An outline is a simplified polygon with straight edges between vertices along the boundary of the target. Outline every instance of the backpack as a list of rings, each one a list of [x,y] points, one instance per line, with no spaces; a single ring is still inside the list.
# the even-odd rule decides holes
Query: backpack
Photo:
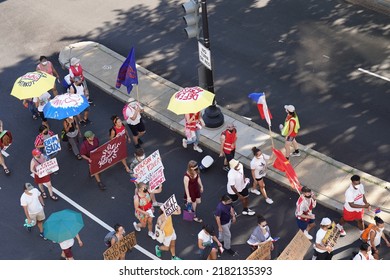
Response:
[[[112,238],[113,238],[117,239],[115,240],[118,241],[116,235],[115,236],[115,231],[110,231],[112,232],[107,233],[105,237],[104,238],[104,242],[107,247],[111,247],[111,242]]]
[[[125,121],[127,121],[129,117],[126,113],[128,106],[128,104],[125,104],[122,110],[123,116]]]
[[[369,234],[371,230],[372,230],[375,225],[376,224],[369,224],[366,229],[362,232],[361,237],[361,238],[364,242],[368,242],[367,241],[369,238]]]

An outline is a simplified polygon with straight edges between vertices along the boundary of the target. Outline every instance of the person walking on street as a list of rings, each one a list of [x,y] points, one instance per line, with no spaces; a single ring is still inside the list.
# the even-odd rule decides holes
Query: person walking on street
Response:
[[[371,250],[373,255],[376,260],[380,260],[379,253],[379,249],[382,238],[385,242],[387,247],[390,247],[390,243],[387,238],[384,232],[385,227],[385,223],[384,222],[380,217],[376,216],[374,217],[375,223],[376,224],[369,224],[366,229],[365,229],[361,235],[361,239],[365,242],[366,242],[371,246]]]
[[[353,260],[375,260],[374,256],[372,255],[371,246],[367,243],[363,243],[360,245],[360,249],[358,253],[354,256]]]
[[[32,159],[30,163],[30,170],[34,175],[34,181],[38,186],[41,192],[41,194],[44,199],[48,197],[47,196],[44,189],[44,185],[46,186],[49,192],[49,196],[52,200],[57,201],[58,197],[54,195],[53,188],[51,182],[51,178],[50,174],[40,177],[38,176],[37,167],[37,166],[42,164],[46,161],[46,157],[42,154],[40,150],[36,149],[32,150]]]
[[[300,156],[300,152],[298,148],[298,143],[297,145],[296,137],[300,128],[300,125],[299,120],[295,111],[295,107],[292,105],[285,105],[284,107],[286,111],[287,115],[284,125],[280,125],[281,130],[281,134],[285,137],[285,149],[286,151],[285,156],[287,160],[289,160],[290,154],[293,156]],[[291,153],[290,148],[292,144],[294,151],[292,154]]]
[[[370,209],[370,205],[367,201],[365,196],[365,192],[363,184],[361,184],[360,180],[360,176],[354,174],[351,178],[351,183],[349,187],[345,193],[345,201],[343,211],[343,215],[340,219],[337,225],[340,231],[340,236],[346,236],[346,232],[343,227],[346,222],[357,221],[358,227],[360,231],[360,236],[364,229],[363,217],[364,213],[364,209]]]
[[[24,191],[20,199],[20,203],[24,210],[25,216],[26,214],[27,224],[36,224],[39,230],[40,237],[45,239],[43,227],[43,222],[45,219],[44,207],[45,205],[41,195],[41,192],[37,189],[33,187],[30,183],[25,183],[23,187]]]
[[[114,226],[114,230],[115,232],[111,239],[110,244],[110,246],[112,246],[117,243],[124,238],[125,232],[125,231],[124,227],[120,224],[115,224]],[[118,260],[125,260],[126,253],[122,253],[122,254],[118,256]]]
[[[159,210],[159,214],[160,214],[157,220],[157,224],[160,230],[164,231],[164,238],[162,244],[164,245],[157,245],[155,246],[156,256],[160,258],[161,258],[162,254],[162,251],[170,251],[171,255],[171,260],[181,260],[180,258],[176,256],[175,246],[177,237],[173,225],[172,219],[172,215],[180,215],[181,213],[181,209],[178,205],[178,207],[175,212],[171,215],[167,217],[164,212],[160,209]]]
[[[123,111],[124,120],[126,121],[133,135],[133,138],[134,144],[136,148],[140,148],[143,143],[141,139],[142,136],[146,133],[146,129],[143,121],[141,113],[143,113],[144,110],[140,103],[133,98],[129,98],[125,107]]]
[[[232,200],[229,195],[225,194],[221,198],[220,202],[218,204],[214,214],[218,228],[219,236],[218,238],[223,245],[226,252],[233,256],[237,253],[231,249],[231,232],[230,230],[231,224],[236,222],[236,218],[234,209],[231,204]]]
[[[273,238],[272,238],[270,229],[266,220],[262,215],[258,215],[257,218],[257,225],[255,229],[252,232],[248,240],[247,239],[247,243],[251,248],[251,252],[257,250],[259,245],[266,242],[273,241]],[[274,245],[275,244],[271,243],[271,251],[274,250]],[[270,254],[269,259],[271,259],[271,255]]]
[[[45,140],[53,136],[54,134],[54,132],[50,130],[49,129],[46,125],[41,125],[39,128],[39,133],[36,137],[34,143],[35,148],[40,150],[42,153],[46,154],[44,143]]]
[[[195,213],[193,220],[196,222],[201,223],[204,221],[196,215],[196,211],[198,206],[201,202],[201,194],[203,193],[204,189],[200,176],[200,174],[197,162],[192,160],[188,163],[186,172],[183,179],[184,185],[184,199],[188,205],[190,202],[192,205],[192,209]]]
[[[184,148],[187,148],[188,144],[193,144],[193,149],[201,154],[203,151],[199,146],[200,130],[205,124],[202,118],[201,112],[196,112],[198,113],[193,113],[185,114],[185,129],[186,139],[182,139],[182,144]]]
[[[135,215],[139,222],[140,223],[134,222],[133,225],[136,231],[141,231],[141,229],[147,227],[148,229],[148,236],[155,240],[156,238],[153,232],[153,221],[154,213],[153,215],[154,210],[148,189],[147,185],[143,183],[139,183],[137,186],[137,192],[134,197],[134,201]]]
[[[204,225],[201,230],[198,234],[198,247],[200,250],[200,256],[201,260],[216,260],[217,258],[219,248],[222,248],[222,245],[215,235],[214,227],[211,225]]]
[[[271,204],[273,203],[273,199],[269,198],[266,192],[265,187],[264,179],[266,175],[267,167],[267,162],[270,158],[271,157],[267,155],[263,153],[262,153],[260,149],[256,147],[253,147],[252,150],[254,156],[250,163],[251,172],[253,180],[253,185],[250,191],[255,194],[258,195],[262,194],[265,199],[266,203]],[[258,189],[257,190],[257,185],[258,185],[260,189],[260,193]]]
[[[315,215],[311,212],[316,206],[316,199],[310,188],[304,186],[301,190],[301,194],[296,203],[296,212],[295,210],[296,221],[299,229],[301,229],[305,235],[310,241],[314,238],[308,232],[315,227]]]
[[[85,89],[84,85],[80,76],[75,76],[69,88],[69,93],[73,94],[77,94],[81,96],[85,96],[89,101],[89,94]],[[83,117],[81,117],[81,114],[78,115],[79,123],[83,125],[84,126],[91,123],[91,121],[89,119],[89,107],[88,107],[81,113],[83,113]]]
[[[318,260],[331,260],[333,256],[333,248],[330,246],[323,243],[323,240],[328,230],[332,228],[332,221],[328,218],[326,217],[321,220],[320,227],[321,228],[317,231],[315,240],[314,249],[315,250],[313,259]]]
[[[0,164],[3,168],[6,175],[10,175],[10,171],[5,162],[5,160],[3,156],[2,151],[5,147],[9,145],[9,143],[8,143],[10,140],[8,134],[7,136],[5,132],[3,129],[3,123],[0,119],[0,136],[1,134],[0,141]],[[4,137],[7,137],[7,140],[5,141]]]
[[[92,131],[86,131],[84,134],[85,139],[82,143],[80,147],[80,154],[88,163],[90,165],[92,161],[90,158],[90,152],[99,147],[99,141],[98,139]],[[94,176],[100,190],[105,190],[106,188],[104,184],[101,181],[99,173],[95,173]]]
[[[78,233],[75,237],[61,242],[59,244],[62,250],[61,257],[67,260],[74,260],[73,251],[72,253],[72,248],[74,244],[74,239],[76,238],[80,247],[84,246],[83,245],[83,243]]]
[[[56,77],[58,82],[60,82],[60,77],[58,73],[55,69],[52,63],[52,62],[49,61],[46,56],[40,56],[40,60],[39,58],[40,63],[37,65],[36,70],[39,71],[44,72],[48,74]],[[56,84],[54,83],[53,89],[52,89],[54,96],[58,96],[58,92],[56,88]]]
[[[29,110],[32,115],[33,120],[37,120],[39,116],[37,108],[34,102],[33,103],[33,98],[27,98],[29,99],[24,99],[22,102],[23,106]]]
[[[145,153],[143,148],[137,148],[134,154],[134,158],[129,167],[129,172],[131,180],[134,182],[135,186],[139,184],[134,180],[138,179],[135,177],[137,177],[135,173],[134,172],[134,168],[145,159]],[[153,203],[153,207],[159,207],[163,204],[162,203],[157,201],[155,195],[162,192],[162,184],[156,188],[151,192],[148,187],[148,189],[150,197]],[[137,193],[137,188],[135,188],[135,196]]]
[[[227,171],[228,173],[229,169],[228,162],[235,157],[235,153],[237,138],[237,131],[233,123],[229,123],[226,128],[221,134],[220,141],[221,145],[220,148],[220,152],[219,156],[224,157],[223,170]]]
[[[50,101],[51,97],[51,95],[47,92],[44,93],[38,97],[34,97],[33,100],[38,111],[38,114],[42,121],[42,125],[45,125],[48,129],[49,127],[49,125],[47,119],[44,115],[43,109],[48,102]]]
[[[123,135],[125,135],[126,139],[127,139],[128,143],[131,143],[131,140],[125,126],[123,125],[122,120],[117,116],[115,115],[110,118],[112,119],[113,125],[110,130],[110,140],[114,139],[115,137],[119,137]],[[127,173],[130,173],[130,169],[127,163],[127,158],[126,158],[122,160],[122,164],[123,164],[125,169]]]
[[[78,160],[81,160],[82,158],[80,154],[79,148],[78,145],[79,141],[78,137],[81,137],[81,132],[80,128],[78,124],[75,120],[73,116],[70,116],[63,121],[63,127],[70,146],[74,154]]]
[[[238,198],[243,206],[242,214],[251,216],[256,215],[254,211],[248,208],[249,200],[249,193],[247,187],[246,187],[249,182],[249,178],[245,178],[243,166],[238,160],[233,159],[229,161],[230,169],[227,176],[228,177],[227,190],[228,194],[234,203]]]

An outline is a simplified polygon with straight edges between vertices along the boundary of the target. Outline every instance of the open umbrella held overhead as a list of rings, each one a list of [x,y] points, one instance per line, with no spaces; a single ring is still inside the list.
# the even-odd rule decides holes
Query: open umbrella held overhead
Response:
[[[43,226],[45,237],[48,239],[58,243],[75,237],[84,226],[84,224],[81,213],[68,209],[52,213],[49,217],[44,223]]]
[[[89,105],[88,101],[85,96],[79,95],[80,94],[64,93],[66,94],[58,95],[49,101],[45,106],[43,110],[45,118],[48,118],[60,120],[73,116],[77,115],[84,111]]]
[[[198,112],[211,105],[213,101],[215,95],[213,93],[203,89],[200,87],[189,87],[181,90],[175,93],[171,98],[167,109],[177,114],[177,115],[190,113],[194,113]]]
[[[38,71],[33,72],[29,72],[18,78],[15,82],[12,90],[11,95],[21,100],[37,97],[41,96],[44,92],[46,92],[54,87],[55,77],[44,72]]]

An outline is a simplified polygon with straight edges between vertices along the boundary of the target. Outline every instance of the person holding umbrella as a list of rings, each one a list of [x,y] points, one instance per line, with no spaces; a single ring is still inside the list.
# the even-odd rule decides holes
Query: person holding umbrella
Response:
[[[202,118],[201,112],[196,112],[198,113],[193,113],[185,114],[185,131],[187,139],[182,139],[182,144],[184,148],[187,148],[188,144],[193,144],[193,149],[201,154],[203,151],[199,146],[200,129],[204,126],[205,126],[205,124]]]
[[[67,260],[74,260],[72,249],[72,248],[74,244],[74,239],[76,238],[80,247],[84,246],[83,245],[83,243],[81,239],[80,238],[79,234],[76,234],[75,238],[68,239],[61,242],[59,244],[62,250],[61,257]]]
[[[49,128],[49,125],[47,119],[44,114],[43,110],[46,104],[50,101],[51,97],[51,95],[47,92],[45,92],[38,97],[34,97],[33,100],[37,108],[39,117],[41,118],[42,122],[42,124]]]

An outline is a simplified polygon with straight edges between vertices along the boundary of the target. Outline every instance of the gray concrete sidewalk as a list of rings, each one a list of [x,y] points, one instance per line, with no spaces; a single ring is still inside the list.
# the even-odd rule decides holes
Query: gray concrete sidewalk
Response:
[[[307,147],[300,145],[301,157],[291,157],[290,161],[294,168],[301,183],[309,187],[318,194],[318,201],[329,208],[342,212],[344,200],[344,194],[350,183],[351,174],[359,174],[365,187],[367,200],[373,205],[382,209],[380,216],[386,223],[386,232],[390,231],[390,183],[334,160]],[[129,97],[123,85],[119,90],[115,88],[117,73],[125,58],[102,45],[94,42],[81,42],[64,47],[59,54],[59,60],[62,65],[67,68],[72,57],[80,57],[86,79],[117,99],[125,102]],[[151,118],[161,123],[170,129],[184,136],[184,116],[175,114],[166,109],[172,95],[182,88],[137,65],[139,84],[139,100],[144,106],[146,114]],[[238,134],[236,156],[247,169],[252,158],[251,148],[258,145],[267,154],[271,154],[272,145],[268,130],[228,110],[221,108],[225,118],[225,123],[233,122],[237,128]],[[205,128],[201,130],[201,145],[206,146],[218,153],[220,149],[219,137],[225,126],[215,129]],[[283,173],[271,167],[266,177],[285,187],[290,188],[288,181]],[[284,138],[274,132],[272,135],[276,149],[284,149]],[[364,219],[368,222],[373,222],[372,217],[366,215]],[[135,88],[131,94],[136,97]]]

